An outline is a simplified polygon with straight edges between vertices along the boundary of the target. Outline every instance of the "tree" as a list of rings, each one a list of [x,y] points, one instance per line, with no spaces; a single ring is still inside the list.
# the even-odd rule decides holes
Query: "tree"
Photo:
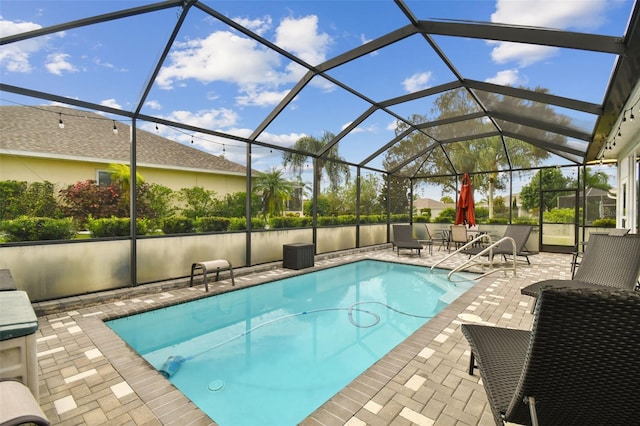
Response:
[[[255,181],[253,191],[261,197],[264,216],[281,216],[285,208],[286,203],[293,193],[293,184],[284,178],[282,171],[275,168],[273,168],[268,172],[260,174]]]
[[[321,157],[317,157],[314,172],[314,194],[320,194],[320,183],[323,173],[326,173],[330,183],[330,190],[336,191],[343,181],[349,182],[350,172],[349,167],[338,153],[338,147],[336,143]],[[325,131],[320,139],[310,136],[305,136],[297,140],[293,148],[296,152],[283,152],[283,166],[292,170],[299,180],[311,154],[319,154],[336,136],[329,132]],[[309,155],[304,154],[306,151]]]
[[[581,184],[584,183],[587,188],[595,188],[607,191],[613,187],[608,183],[609,176],[605,173],[601,171],[596,171],[592,173],[590,168],[586,168],[586,173],[583,173],[583,168],[580,168],[579,176]]]
[[[443,196],[442,196],[440,200],[443,203],[454,203],[454,201],[452,197],[447,195]]]
[[[572,185],[571,179],[564,176],[559,169],[550,168],[540,169],[533,177],[528,185],[523,186],[520,195],[522,207],[528,210],[533,210],[541,207],[545,211],[549,211],[557,206],[557,201],[558,193],[547,192],[543,196],[543,205],[539,207],[540,194],[540,189],[562,189],[567,188]]]
[[[216,198],[216,192],[212,190],[207,190],[202,187],[194,187],[190,188],[183,188],[178,193],[178,198],[185,203],[182,213],[186,218],[195,219],[202,217],[207,217],[214,216],[214,213],[217,199]]]
[[[449,177],[467,172],[486,172],[473,175],[473,184],[475,189],[486,195],[489,207],[489,216],[493,218],[493,203],[495,190],[506,188],[509,177],[508,173],[498,174],[498,170],[526,168],[538,165],[550,154],[545,150],[520,140],[507,137],[502,140],[500,136],[479,138],[473,136],[496,130],[489,121],[478,118],[459,122],[454,125],[442,125],[429,127],[421,131],[414,131],[387,151],[383,164],[387,170],[394,170],[397,166],[407,163],[401,170],[403,175],[407,176],[428,178],[429,182],[441,186],[444,192],[456,192],[457,181]],[[426,123],[478,112],[478,105],[463,88],[442,93],[435,101],[429,116],[414,115],[406,121],[416,124]],[[489,110],[518,112],[560,125],[566,125],[570,122],[567,117],[556,114],[553,109],[543,104],[497,94],[483,93],[481,99],[485,107]],[[533,138],[558,143],[564,142],[565,136],[539,130],[527,129],[527,134]],[[400,121],[395,133],[400,134],[408,130],[407,124]],[[460,138],[466,138],[459,142],[440,144],[440,142]],[[418,152],[424,152],[423,156],[409,162]],[[548,93],[548,89],[536,88],[535,92]]]
[[[128,208],[130,199],[131,178],[131,174],[129,166],[124,164],[113,163],[108,166],[107,171],[110,176],[112,184],[118,186],[120,190],[122,203]],[[144,183],[144,178],[136,170],[136,185],[139,186]]]
[[[389,201],[390,206],[389,211],[390,214],[407,214],[409,211],[409,198],[408,196],[410,183],[408,179],[396,177],[397,176],[389,176],[388,179],[385,179],[382,186],[379,197],[379,203],[386,211],[387,205],[387,195],[390,194]],[[389,192],[387,188],[391,189]]]

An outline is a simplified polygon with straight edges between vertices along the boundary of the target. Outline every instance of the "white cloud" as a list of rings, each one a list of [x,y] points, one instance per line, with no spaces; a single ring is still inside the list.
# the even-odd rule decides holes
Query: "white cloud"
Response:
[[[118,109],[122,109],[121,105],[114,99],[113,98],[111,99],[107,99],[100,102],[101,105],[109,107]]]
[[[4,45],[0,51],[0,67],[11,72],[29,72],[33,69],[30,60],[30,56],[43,48],[48,39],[40,37],[38,38],[16,42],[8,45]],[[5,20],[0,17],[0,36],[3,37],[39,29],[42,27],[38,24],[30,22],[13,21]]]
[[[60,76],[65,72],[69,72],[71,73],[79,71],[73,64],[68,61],[71,55],[64,53],[55,53],[47,55],[45,66],[50,73]]]
[[[296,63],[289,62],[283,67],[282,56],[262,46],[253,40],[228,31],[217,31],[202,39],[195,39],[175,44],[175,49],[168,58],[168,64],[161,70],[155,82],[163,89],[169,89],[186,84],[187,80],[194,80],[206,84],[216,81],[236,84],[239,94],[236,98],[237,105],[248,106],[276,105],[286,94],[286,90],[279,89],[281,85],[297,81],[303,76],[306,70]],[[328,34],[318,32],[318,18],[312,15],[297,19],[293,18],[283,19],[275,31],[276,44],[312,64],[316,64],[325,60],[328,48],[332,41]],[[253,20],[235,19],[256,31],[266,31],[271,25],[271,17]],[[326,91],[330,88],[322,86]]]
[[[261,18],[252,19],[244,18],[234,18],[234,21],[259,35],[264,35],[267,31],[271,29],[272,25],[272,18],[268,15]]]
[[[236,97],[236,104],[243,106],[269,106],[278,104],[286,95],[290,90],[279,91],[255,90],[246,90],[244,94]]]
[[[220,109],[202,110],[194,112],[181,110],[174,111],[167,116],[162,117],[169,120],[207,129],[216,129],[229,127],[234,125],[238,120],[238,116],[234,111],[224,108]]]
[[[489,83],[504,85],[514,86],[522,84],[519,74],[519,70],[515,69],[510,69],[506,70],[500,71],[493,77],[487,78],[485,81]]]
[[[158,101],[154,100],[150,100],[146,102],[145,105],[146,106],[153,110],[160,110],[162,109],[161,105]]]
[[[417,73],[405,79],[402,83],[406,91],[410,93],[418,91],[429,87],[430,85],[429,83],[433,74],[429,71],[430,72]]]
[[[491,16],[491,22],[562,29],[570,29],[592,30],[602,24],[604,13],[607,7],[607,0],[558,1],[554,0],[496,0],[496,11]]]
[[[293,18],[286,18],[281,21],[276,31],[276,44],[286,50],[296,55],[306,62],[312,65],[316,65],[325,61],[328,49],[332,41],[331,37],[327,34],[318,32],[318,17],[314,15],[310,15],[305,17],[297,19]]]
[[[280,57],[276,53],[263,48],[253,40],[236,35],[230,32],[220,31],[210,34],[206,39],[196,39],[181,43],[176,43],[176,48],[169,57],[170,64],[162,68],[156,81],[163,89],[171,89],[177,81],[193,79],[203,83],[208,83],[214,81],[222,81],[236,84],[243,88],[252,87],[259,84],[277,84],[282,77],[276,70],[280,63]]]
[[[603,23],[604,12],[607,6],[606,0],[557,1],[553,0],[522,0],[518,1],[506,0],[496,0],[496,10],[491,16],[491,22],[562,29],[580,30],[584,31],[595,29]],[[496,63],[517,62],[519,66],[524,67],[547,58],[557,53],[558,49],[552,47],[503,42],[490,42],[494,47],[492,53],[492,58]]]

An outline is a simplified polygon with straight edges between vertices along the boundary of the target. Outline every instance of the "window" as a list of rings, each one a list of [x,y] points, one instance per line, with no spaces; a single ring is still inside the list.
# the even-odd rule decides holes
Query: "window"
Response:
[[[98,170],[96,174],[96,181],[98,185],[99,186],[104,187],[108,186],[112,183],[110,174],[106,171],[102,170]]]

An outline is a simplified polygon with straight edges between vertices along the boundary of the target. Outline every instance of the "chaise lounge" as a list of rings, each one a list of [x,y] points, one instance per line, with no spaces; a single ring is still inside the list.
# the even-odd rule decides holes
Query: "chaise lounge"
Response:
[[[398,224],[393,226],[393,247],[397,252],[399,257],[400,253],[400,249],[404,249],[411,250],[412,254],[416,249],[419,256],[423,246],[422,244],[413,238],[412,233],[412,229],[410,225],[402,225]]]
[[[626,290],[576,289],[541,289],[531,331],[481,325],[463,324],[461,328],[471,347],[469,374],[473,374],[476,361],[496,424],[502,425],[506,422],[530,425],[554,425],[637,424],[638,418],[640,372],[636,366],[640,355],[640,341],[637,337],[637,325],[640,318],[640,293]]]
[[[537,254],[537,252],[530,251],[525,247],[533,227],[529,225],[508,225],[502,238],[507,237],[511,238],[515,241],[516,247],[516,256],[524,257],[529,265],[530,263],[529,256]],[[493,256],[498,255],[502,255],[506,259],[507,256],[512,256],[514,252],[512,242],[508,240],[502,242],[495,247],[492,251]],[[461,253],[473,256],[478,254],[483,251],[487,247],[470,247],[470,248],[462,250]]]
[[[554,287],[586,288],[621,289],[631,290],[635,288],[640,272],[640,236],[636,235],[620,236],[615,236],[603,234],[592,234],[580,266],[575,274],[574,278],[570,280],[545,280],[537,282],[521,289],[521,294],[536,298],[540,289]]]

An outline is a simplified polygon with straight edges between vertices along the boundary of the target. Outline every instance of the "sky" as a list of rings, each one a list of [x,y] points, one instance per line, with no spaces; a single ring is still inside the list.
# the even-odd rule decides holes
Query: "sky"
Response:
[[[192,7],[147,97],[142,99],[143,91],[179,17],[179,8],[169,9],[66,31],[0,47],[0,78],[4,83],[130,111],[143,101],[142,113],[247,138],[307,71],[281,54],[263,46],[200,10]],[[407,25],[409,21],[392,0],[208,1],[204,4],[313,66]],[[613,55],[520,44],[433,36],[435,42],[465,78],[513,86],[544,87],[554,94],[601,104],[615,60]],[[471,1],[451,0],[406,0],[408,7],[419,20],[469,20],[534,26],[623,37],[633,5],[633,0],[578,0],[556,1],[524,0]],[[354,88],[372,101],[382,101],[456,80],[454,76],[418,34],[328,71],[329,76]],[[262,142],[290,148],[303,135],[319,137],[326,131],[337,134],[370,107],[369,103],[321,77],[315,77],[258,138]],[[2,37],[101,14],[153,3],[148,1],[59,0],[3,0],[0,9],[0,33]],[[375,112],[340,143],[340,156],[359,163],[394,137],[395,117],[383,112]],[[244,144],[143,121],[142,128],[245,165],[247,161]],[[280,152],[258,146],[252,153],[252,168],[261,170],[282,165]],[[389,108],[402,117],[430,114],[434,99],[427,98]],[[0,92],[0,105],[43,105],[51,102]],[[559,109],[558,113],[569,115],[573,124],[591,133],[596,117]],[[381,157],[369,165],[381,169]]]

